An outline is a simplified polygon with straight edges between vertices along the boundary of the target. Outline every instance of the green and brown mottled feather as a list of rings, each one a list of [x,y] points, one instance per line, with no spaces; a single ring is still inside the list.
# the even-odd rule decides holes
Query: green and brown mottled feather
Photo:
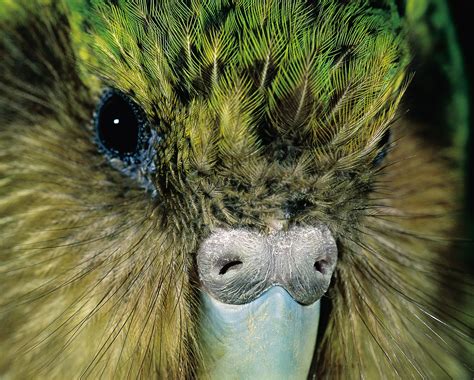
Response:
[[[194,255],[202,239],[214,227],[250,227],[264,230],[268,219],[285,216],[294,224],[326,223],[339,241],[340,259],[326,303],[332,307],[317,349],[319,378],[401,378],[467,376],[469,364],[459,360],[459,342],[468,341],[469,324],[458,319],[448,300],[438,300],[454,273],[445,267],[446,257],[452,248],[460,179],[454,161],[419,137],[420,124],[406,120],[400,101],[411,77],[410,29],[393,1],[214,0],[194,1],[0,1],[7,17],[0,17],[0,117],[0,279],[0,374],[14,378],[115,377],[192,378],[198,369],[200,352],[196,326],[199,316]],[[143,107],[153,129],[160,135],[152,180],[157,196],[152,196],[117,170],[97,150],[90,121],[100,92],[106,86],[124,91]],[[393,132],[392,149],[381,167],[373,164],[383,150],[380,143],[390,128]]]

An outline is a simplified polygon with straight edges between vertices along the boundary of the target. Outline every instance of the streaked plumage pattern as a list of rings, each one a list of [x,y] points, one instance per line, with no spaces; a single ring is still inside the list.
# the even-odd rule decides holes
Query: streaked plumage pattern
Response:
[[[454,278],[459,285],[459,299],[468,285],[450,267],[461,189],[459,170],[451,155],[431,145],[418,134],[422,123],[409,121],[399,103],[412,75],[407,25],[393,1],[279,0],[56,1],[42,0],[16,2],[1,0],[0,34],[0,261],[0,373],[16,378],[113,377],[173,378],[194,377],[200,362],[195,254],[200,241],[213,227],[250,227],[265,230],[268,219],[288,218],[290,224],[326,223],[337,238],[340,252],[338,266],[325,304],[331,310],[317,349],[319,378],[378,378],[460,377],[468,375],[469,360],[458,353],[468,338],[469,326],[452,293]],[[161,137],[156,142],[155,170],[148,178],[156,190],[152,195],[118,170],[97,150],[90,121],[102,88],[119,88],[143,107],[152,129]],[[391,129],[388,157],[379,166],[377,158],[387,148],[380,143]]]

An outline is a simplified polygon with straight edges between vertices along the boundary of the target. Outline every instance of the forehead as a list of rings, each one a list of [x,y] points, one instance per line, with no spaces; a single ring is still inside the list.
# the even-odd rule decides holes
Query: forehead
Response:
[[[291,1],[216,0],[198,1],[84,1],[70,0],[73,34],[87,82],[100,78],[100,85],[115,87],[133,96],[149,114],[156,113],[172,122],[191,109],[196,113],[221,122],[232,120],[239,116],[241,124],[266,124],[281,132],[298,130],[305,140],[307,136],[320,142],[336,140],[338,145],[364,144],[375,135],[379,136],[393,116],[403,90],[405,69],[408,58],[398,19],[390,10],[375,10],[364,1],[339,2],[330,0],[314,1],[295,0]]]

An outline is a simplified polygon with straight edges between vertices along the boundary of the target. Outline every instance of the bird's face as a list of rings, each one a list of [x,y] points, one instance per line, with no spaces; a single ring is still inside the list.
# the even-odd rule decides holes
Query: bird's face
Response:
[[[444,231],[451,222],[431,227],[409,218],[395,218],[414,210],[435,209],[449,191],[439,185],[444,179],[434,178],[442,166],[435,161],[424,163],[425,185],[414,195],[408,179],[416,170],[418,160],[402,167],[399,162],[416,150],[425,159],[431,155],[408,130],[402,148],[395,143],[394,117],[405,85],[407,53],[396,19],[359,2],[341,5],[330,0],[318,2],[191,1],[150,2],[70,1],[65,7],[50,4],[29,21],[39,32],[31,36],[34,89],[23,88],[33,113],[12,112],[10,128],[3,132],[0,168],[7,175],[1,186],[7,272],[6,297],[13,334],[7,341],[21,349],[28,366],[15,370],[25,374],[37,370],[60,374],[181,377],[196,374],[218,378],[230,373],[242,376],[307,376],[316,344],[321,298],[332,283],[332,313],[324,336],[320,334],[319,360],[312,364],[321,373],[341,374],[344,359],[352,369],[358,361],[345,352],[367,353],[369,359],[361,365],[369,369],[376,359],[373,344],[363,341],[363,323],[377,326],[370,334],[384,347],[377,320],[387,313],[396,321],[403,301],[393,303],[383,296],[387,288],[404,291],[404,278],[415,288],[420,280],[415,273],[398,271],[408,261],[429,252],[431,243],[421,244],[404,232]],[[21,289],[13,284],[21,278]],[[333,368],[321,368],[332,361]]]

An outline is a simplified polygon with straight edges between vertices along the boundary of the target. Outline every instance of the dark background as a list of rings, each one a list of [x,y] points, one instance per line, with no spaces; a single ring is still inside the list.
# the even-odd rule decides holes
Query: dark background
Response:
[[[471,239],[474,239],[474,199],[473,195],[474,191],[474,140],[473,136],[474,128],[474,120],[473,113],[474,107],[472,95],[474,94],[474,63],[472,51],[473,47],[472,36],[474,29],[474,21],[471,13],[469,9],[472,4],[465,0],[449,0],[449,4],[454,22],[456,26],[458,38],[460,42],[464,57],[466,80],[469,84],[470,94],[470,137],[468,147],[468,163],[466,176],[467,190],[467,194],[466,198],[467,202],[466,208],[467,216],[469,222],[470,234]],[[470,264],[470,268],[474,270],[474,255],[468,253],[467,258]],[[474,244],[470,243],[471,250],[474,249]]]

